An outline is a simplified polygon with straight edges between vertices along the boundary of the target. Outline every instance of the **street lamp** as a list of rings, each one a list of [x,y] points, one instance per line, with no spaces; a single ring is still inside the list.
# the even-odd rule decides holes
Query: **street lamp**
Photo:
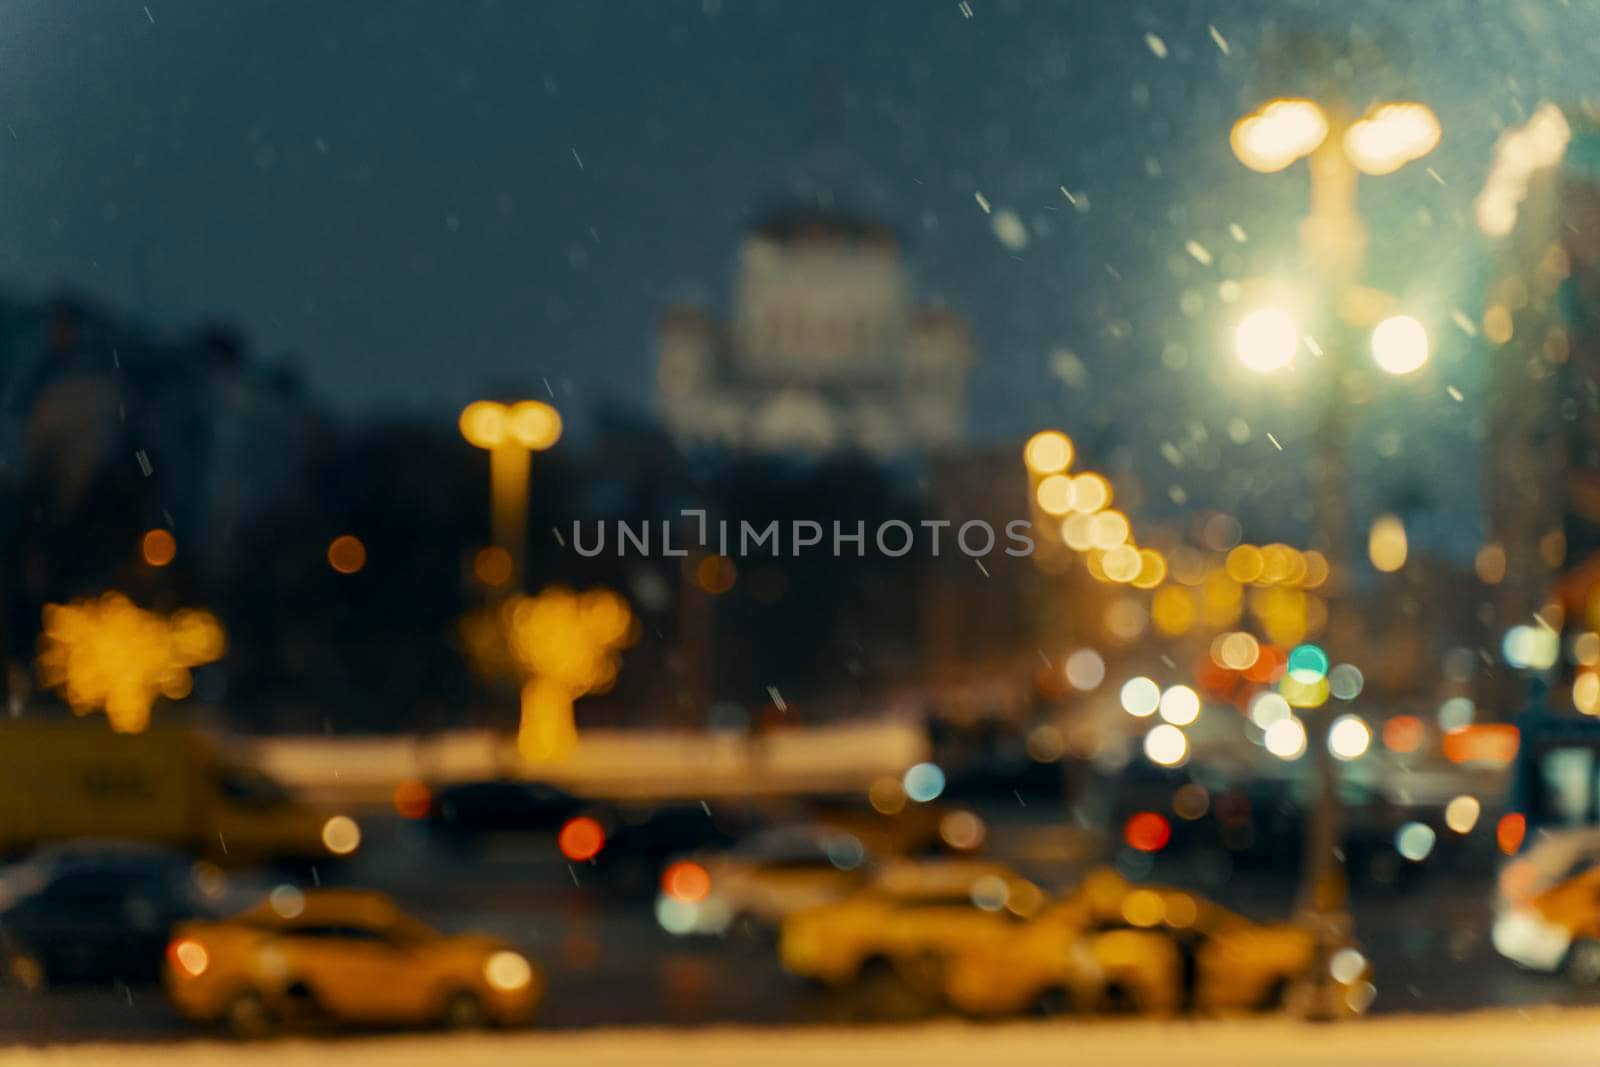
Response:
[[[1396,376],[1409,374],[1421,368],[1429,357],[1429,340],[1425,329],[1418,320],[1409,316],[1399,315],[1383,319],[1372,332],[1371,349],[1374,360],[1383,371]]]
[[[1306,98],[1272,100],[1235,123],[1229,139],[1236,157],[1248,168],[1263,173],[1279,172],[1305,157],[1310,171],[1310,209],[1299,230],[1302,253],[1317,282],[1325,307],[1340,310],[1345,298],[1355,294],[1366,256],[1366,232],[1357,210],[1358,175],[1388,175],[1433,150],[1442,133],[1433,111],[1418,102],[1382,102],[1354,121],[1341,103],[1326,107]],[[1311,749],[1318,775],[1318,797],[1308,828],[1299,914],[1317,933],[1321,956],[1328,957],[1350,938],[1346,883],[1339,846],[1339,805],[1334,756],[1354,752],[1362,725],[1342,723],[1336,737],[1326,732]],[[1320,477],[1316,514],[1322,541],[1333,563],[1348,565],[1344,470],[1347,449],[1346,374],[1338,357],[1352,347],[1337,335],[1329,338],[1318,442]],[[1242,318],[1235,333],[1236,356],[1249,369],[1268,373],[1289,363],[1300,344],[1295,319],[1279,308],[1263,306]],[[1369,337],[1373,361],[1388,374],[1405,375],[1420,369],[1429,359],[1429,340],[1422,323],[1408,315],[1392,315],[1379,321]],[[1295,758],[1307,748],[1305,727],[1291,717],[1269,727],[1268,748],[1282,758]],[[1308,983],[1303,1002],[1309,1014],[1324,1015],[1332,1010],[1325,958],[1318,971],[1324,980]]]
[[[1268,373],[1289,365],[1299,346],[1299,331],[1296,323],[1288,312],[1275,306],[1266,306],[1247,313],[1240,321],[1235,332],[1235,348],[1237,357],[1248,369],[1260,373]]]
[[[1327,109],[1308,99],[1288,98],[1271,101],[1235,122],[1229,141],[1239,162],[1260,173],[1275,173],[1306,157],[1311,177],[1311,210],[1301,224],[1300,238],[1309,262],[1336,300],[1354,285],[1365,255],[1366,232],[1355,206],[1358,174],[1388,175],[1435,149],[1443,131],[1430,108],[1414,101],[1377,104],[1361,118],[1349,122],[1342,107]],[[1274,371],[1288,363],[1299,340],[1295,320],[1279,308],[1261,308],[1244,316],[1236,331],[1236,353],[1245,367],[1258,372]],[[1389,374],[1404,375],[1421,368],[1430,356],[1426,330],[1416,318],[1400,315],[1383,320],[1373,334],[1372,350],[1376,363]]]
[[[477,401],[466,406],[460,414],[459,427],[466,442],[489,452],[491,473],[491,528],[493,542],[506,552],[512,563],[508,587],[513,587],[522,577],[525,552],[530,452],[547,450],[559,440],[562,430],[562,419],[555,408],[542,402],[529,400],[508,405],[490,401]]]

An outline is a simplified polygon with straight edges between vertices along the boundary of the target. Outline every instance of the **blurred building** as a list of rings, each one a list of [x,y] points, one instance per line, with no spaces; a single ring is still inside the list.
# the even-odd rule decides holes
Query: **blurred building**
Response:
[[[1488,537],[1478,556],[1478,576],[1497,588],[1496,611],[1501,629],[1524,622],[1545,606],[1564,575],[1600,553],[1600,343],[1600,129],[1583,116],[1545,105],[1525,125],[1503,134],[1489,182],[1477,203],[1478,225],[1499,244],[1480,325],[1488,349],[1488,448],[1484,474]]]
[[[916,306],[899,242],[886,227],[840,215],[800,212],[774,215],[748,233],[737,257],[733,321],[724,325],[698,309],[675,309],[661,327],[658,381],[662,414],[673,437],[686,446],[709,445],[750,452],[822,453],[852,450],[878,456],[934,449],[962,439],[966,377],[972,356],[965,323],[948,311]]]

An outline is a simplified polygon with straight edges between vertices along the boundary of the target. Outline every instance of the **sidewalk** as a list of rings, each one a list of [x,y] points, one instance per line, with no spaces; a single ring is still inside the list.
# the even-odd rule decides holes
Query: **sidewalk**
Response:
[[[1530,1012],[1497,1011],[1451,1016],[1385,1018],[1322,1026],[1273,1019],[1194,1022],[1081,1022],[977,1025],[948,1022],[916,1027],[587,1031],[472,1036],[422,1035],[320,1042],[289,1040],[242,1046],[203,1042],[150,1045],[65,1046],[0,1051],[0,1067],[177,1067],[227,1062],[236,1067],[323,1067],[331,1060],[347,1067],[407,1067],[445,1063],[458,1067],[505,1067],[533,1065],[616,1067],[914,1067],[1059,1067],[1066,1063],[1113,1067],[1397,1067],[1593,1067],[1600,1044],[1600,1010],[1549,1010]]]

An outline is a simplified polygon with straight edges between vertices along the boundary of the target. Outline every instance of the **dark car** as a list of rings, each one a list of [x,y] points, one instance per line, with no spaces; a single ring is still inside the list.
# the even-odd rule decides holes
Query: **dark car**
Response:
[[[559,788],[545,783],[505,779],[439,785],[432,793],[427,816],[429,828],[442,834],[466,837],[493,833],[556,832],[564,822],[586,806],[586,802]]]
[[[67,846],[44,853],[0,871],[0,980],[33,992],[50,984],[121,981],[130,984],[155,981],[159,977],[170,930],[175,923],[207,915],[208,911],[194,880],[192,860],[178,853],[141,846],[102,846]]]
[[[763,820],[750,810],[726,804],[673,803],[659,804],[631,804],[591,808],[585,813],[599,822],[604,831],[604,844],[589,867],[613,889],[625,891],[643,890],[653,894],[661,871],[668,861],[682,855],[708,849],[725,849],[764,826]]]

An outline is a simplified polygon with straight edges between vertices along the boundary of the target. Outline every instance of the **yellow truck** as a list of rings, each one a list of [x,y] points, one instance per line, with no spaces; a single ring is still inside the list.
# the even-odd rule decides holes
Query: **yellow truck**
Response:
[[[117,734],[100,721],[20,720],[0,722],[0,855],[16,855],[48,843],[77,838],[136,840],[173,846],[225,864],[324,859],[353,852],[359,844],[359,827],[346,815],[331,815],[305,804],[259,770],[229,758],[203,735],[181,728],[155,726],[138,735]]]

